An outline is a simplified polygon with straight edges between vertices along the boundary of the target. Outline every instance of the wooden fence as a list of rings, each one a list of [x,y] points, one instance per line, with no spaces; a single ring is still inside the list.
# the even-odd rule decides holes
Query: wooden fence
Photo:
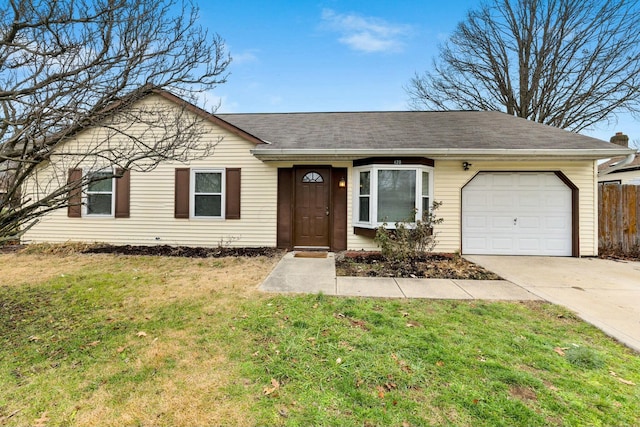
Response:
[[[637,252],[640,246],[640,186],[636,185],[606,184],[600,184],[598,188],[599,204],[598,216],[599,220],[599,248],[604,249],[616,249],[625,252]]]

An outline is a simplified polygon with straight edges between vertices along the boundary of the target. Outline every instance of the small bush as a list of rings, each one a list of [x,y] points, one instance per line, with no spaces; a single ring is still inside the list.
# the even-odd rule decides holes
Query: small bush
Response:
[[[588,369],[597,369],[602,368],[605,364],[601,356],[594,350],[587,347],[582,347],[578,346],[569,348],[565,353],[566,360],[571,364],[578,367]]]
[[[414,225],[415,214],[403,222],[395,222],[395,229],[388,229],[386,223],[376,229],[375,242],[380,246],[383,257],[390,262],[404,263],[427,253],[432,252],[437,243],[434,226],[443,222],[443,218],[437,218],[435,212],[441,205],[441,202],[433,202],[432,208],[429,212],[425,212],[422,219],[416,220]]]

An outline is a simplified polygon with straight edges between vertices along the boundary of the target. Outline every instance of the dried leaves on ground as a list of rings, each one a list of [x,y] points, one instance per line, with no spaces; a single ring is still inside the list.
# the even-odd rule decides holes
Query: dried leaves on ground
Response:
[[[640,246],[637,246],[627,251],[622,250],[621,248],[609,247],[599,247],[599,258],[605,259],[618,260],[622,260],[640,262]]]
[[[425,254],[402,261],[388,261],[380,252],[345,252],[336,257],[336,269],[338,276],[383,277],[416,278],[464,279],[483,280],[500,280],[499,276],[467,260],[456,254],[436,253]]]

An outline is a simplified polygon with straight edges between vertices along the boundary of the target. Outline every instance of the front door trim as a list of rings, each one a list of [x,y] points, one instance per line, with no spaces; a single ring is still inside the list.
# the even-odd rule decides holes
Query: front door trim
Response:
[[[344,167],[333,167],[329,165],[308,165],[302,164],[287,168],[278,168],[277,179],[277,247],[289,250],[301,248],[307,249],[319,249],[337,251],[347,250],[347,213],[348,169]],[[295,213],[295,192],[297,170],[308,170],[327,169],[329,173],[325,180],[329,181],[329,240],[328,246],[318,246],[310,247],[306,245],[299,245],[294,235]]]

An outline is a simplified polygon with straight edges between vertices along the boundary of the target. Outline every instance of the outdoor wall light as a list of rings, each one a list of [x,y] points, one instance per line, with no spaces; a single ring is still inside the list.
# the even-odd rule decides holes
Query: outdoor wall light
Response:
[[[346,181],[344,177],[341,177],[338,183],[338,187],[341,188],[346,188]]]
[[[472,164],[466,161],[465,160],[462,164],[462,166],[465,171],[469,170],[469,169],[472,165]]]

